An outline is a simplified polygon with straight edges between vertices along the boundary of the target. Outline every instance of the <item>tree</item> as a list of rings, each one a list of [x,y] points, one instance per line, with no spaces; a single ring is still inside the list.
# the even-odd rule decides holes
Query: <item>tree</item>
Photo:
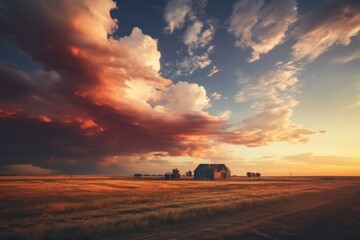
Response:
[[[252,176],[251,172],[247,172],[247,177],[251,177]]]
[[[254,174],[257,176],[255,177],[260,177],[262,175],[259,173]]]
[[[192,171],[188,170],[190,171],[186,172],[186,176],[191,177],[192,177]]]
[[[176,168],[172,170],[174,172],[171,174],[171,178],[180,178],[180,171]]]
[[[256,176],[254,172],[251,173],[252,177],[255,177]]]

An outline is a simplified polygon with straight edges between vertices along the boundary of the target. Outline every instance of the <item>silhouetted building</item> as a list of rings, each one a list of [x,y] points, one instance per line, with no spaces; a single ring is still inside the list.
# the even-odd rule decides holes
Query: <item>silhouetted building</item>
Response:
[[[167,179],[176,179],[180,178],[180,173],[178,172],[167,172],[164,174],[164,178]]]

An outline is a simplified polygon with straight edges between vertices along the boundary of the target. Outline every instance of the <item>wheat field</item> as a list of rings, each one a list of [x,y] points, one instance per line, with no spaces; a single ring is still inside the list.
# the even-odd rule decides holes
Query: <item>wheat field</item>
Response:
[[[239,177],[229,181],[196,181],[191,179],[173,180],[164,180],[160,178],[150,178],[137,179],[122,177],[98,176],[75,176],[71,179],[67,176],[50,176],[46,177],[0,177],[0,202],[1,206],[0,239],[96,239],[104,237],[142,231],[151,231],[164,225],[171,225],[183,222],[190,219],[200,219],[219,214],[228,214],[288,199],[306,193],[330,190],[343,187],[351,183],[351,181],[329,181],[323,178],[271,178],[251,179]]]

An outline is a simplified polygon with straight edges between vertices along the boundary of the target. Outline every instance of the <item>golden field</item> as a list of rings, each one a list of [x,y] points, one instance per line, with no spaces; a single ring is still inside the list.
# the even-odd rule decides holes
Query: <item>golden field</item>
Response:
[[[71,179],[67,176],[48,176],[44,177],[0,177],[0,239],[96,239],[127,234],[143,232],[150,232],[162,226],[180,224],[190,219],[202,219],[220,214],[231,214],[289,199],[305,194],[334,190],[353,185],[358,186],[358,179],[342,178],[337,179],[316,177],[290,178],[275,177],[271,178],[249,179],[245,177],[236,177],[229,181],[198,181],[190,179],[172,180],[164,180],[159,177],[151,177],[139,179],[121,177],[99,176],[75,176]]]

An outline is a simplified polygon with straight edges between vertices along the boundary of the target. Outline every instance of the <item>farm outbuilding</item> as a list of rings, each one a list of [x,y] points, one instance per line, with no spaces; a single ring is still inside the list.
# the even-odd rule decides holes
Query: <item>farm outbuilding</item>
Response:
[[[231,179],[231,172],[229,168],[224,164],[199,164],[199,165],[194,171],[194,178],[200,180],[227,180]]]
[[[180,173],[176,172],[167,172],[164,174],[164,178],[167,179],[175,179],[180,178]]]

